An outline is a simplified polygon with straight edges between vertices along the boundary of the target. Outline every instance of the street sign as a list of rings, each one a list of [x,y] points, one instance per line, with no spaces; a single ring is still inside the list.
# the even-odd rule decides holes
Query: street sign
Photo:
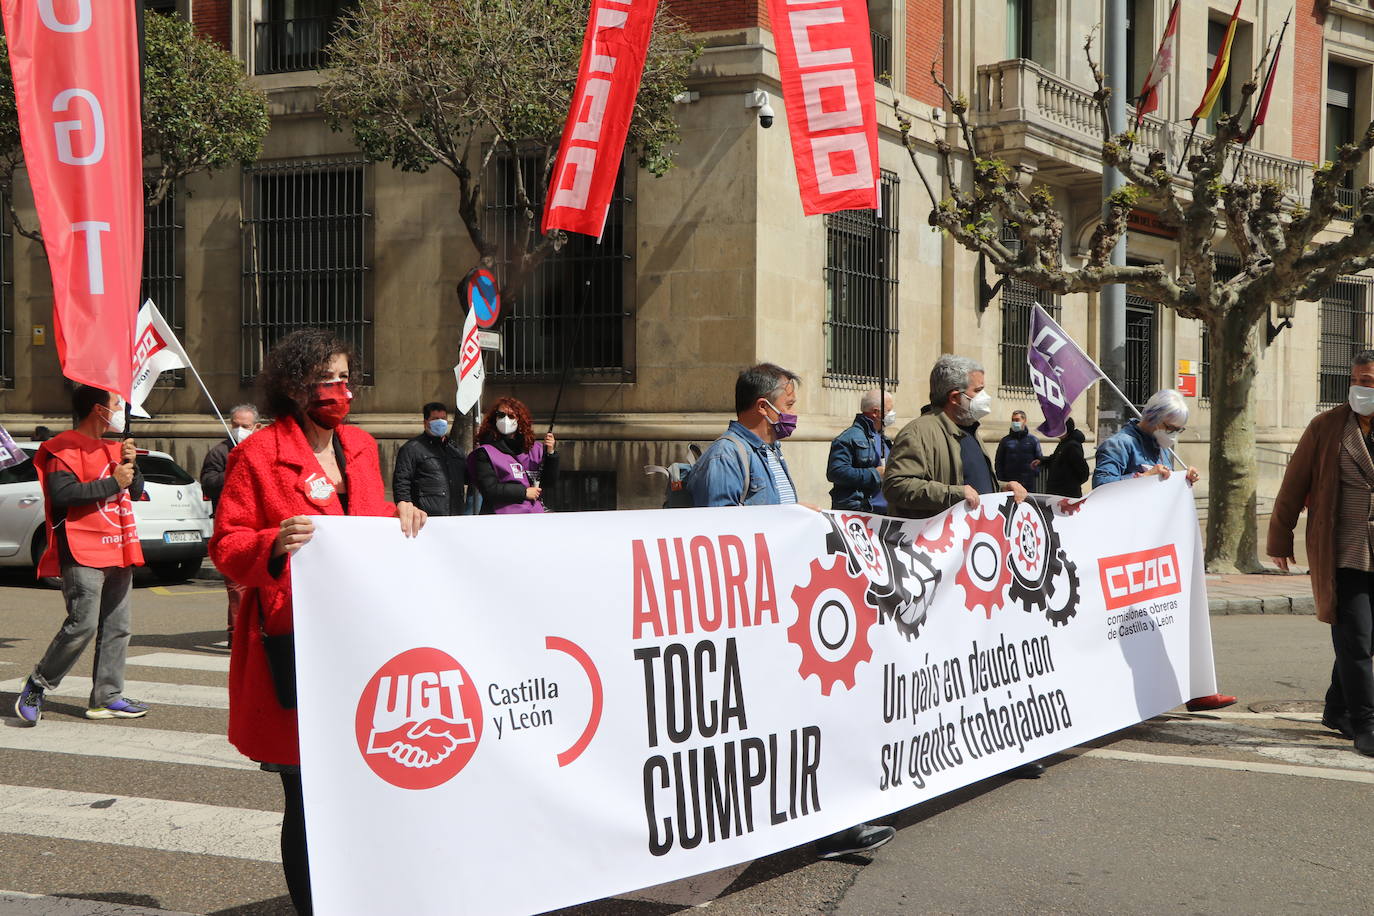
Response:
[[[1177,374],[1176,387],[1180,394],[1187,397],[1197,397],[1197,374],[1181,374]]]
[[[492,328],[499,318],[501,310],[501,299],[496,277],[491,271],[484,268],[475,268],[463,281],[463,297],[470,312],[474,314],[477,326],[481,328]]]
[[[502,336],[499,332],[483,330],[479,330],[477,336],[480,348],[484,350],[500,351],[502,344]]]

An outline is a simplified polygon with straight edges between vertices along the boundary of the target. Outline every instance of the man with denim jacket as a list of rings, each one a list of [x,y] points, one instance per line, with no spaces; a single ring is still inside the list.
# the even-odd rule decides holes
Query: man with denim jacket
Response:
[[[833,485],[831,491],[831,509],[845,509],[887,514],[887,504],[881,493],[883,472],[892,443],[884,432],[896,422],[892,395],[887,393],[885,400],[876,388],[865,393],[860,399],[860,411],[853,424],[832,441],[827,466],[827,478]]]
[[[796,504],[798,499],[779,443],[797,429],[797,415],[793,413],[800,376],[775,364],[762,363],[742,371],[737,379],[735,393],[736,420],[731,421],[724,434],[706,450],[687,477],[686,485],[696,507]],[[816,849],[822,859],[875,850],[896,836],[894,827],[860,824],[819,840]]]

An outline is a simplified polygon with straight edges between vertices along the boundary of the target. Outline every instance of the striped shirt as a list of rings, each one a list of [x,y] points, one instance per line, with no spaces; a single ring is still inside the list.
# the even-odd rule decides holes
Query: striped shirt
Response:
[[[795,504],[797,500],[796,493],[780,458],[780,449],[776,445],[766,448],[767,462],[768,468],[778,493],[780,504]]]

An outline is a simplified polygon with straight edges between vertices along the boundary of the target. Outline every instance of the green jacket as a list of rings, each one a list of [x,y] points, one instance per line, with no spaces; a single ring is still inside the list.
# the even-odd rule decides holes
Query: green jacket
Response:
[[[964,473],[960,441],[967,433],[955,424],[942,412],[931,412],[921,416],[905,426],[895,439],[883,477],[883,492],[892,515],[916,518],[931,517],[964,500]],[[989,473],[997,487],[1001,486],[989,462]]]

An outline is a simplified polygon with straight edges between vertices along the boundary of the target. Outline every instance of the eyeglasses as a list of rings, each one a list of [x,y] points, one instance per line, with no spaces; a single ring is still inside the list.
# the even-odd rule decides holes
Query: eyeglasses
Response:
[[[509,413],[504,411],[497,411],[497,416],[504,417],[512,419],[518,419],[513,413]]]
[[[1186,430],[1186,426],[1175,426],[1165,423],[1162,428],[1167,432],[1173,434],[1180,434]]]

